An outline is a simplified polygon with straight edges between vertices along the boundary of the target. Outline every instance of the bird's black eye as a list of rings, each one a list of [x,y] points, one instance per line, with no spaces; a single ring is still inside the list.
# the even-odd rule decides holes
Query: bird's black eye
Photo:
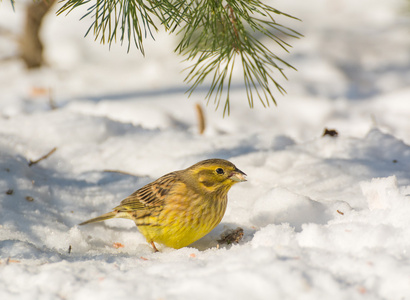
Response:
[[[216,171],[217,174],[224,174],[224,170],[221,168],[217,168]]]

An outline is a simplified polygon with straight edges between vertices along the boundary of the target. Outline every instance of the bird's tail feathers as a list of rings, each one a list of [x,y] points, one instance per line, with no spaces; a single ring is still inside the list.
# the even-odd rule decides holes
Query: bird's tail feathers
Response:
[[[95,218],[88,220],[79,224],[79,225],[83,225],[91,223],[99,222],[102,221],[116,217],[117,213],[116,211],[112,211],[112,212],[107,213],[99,216]]]

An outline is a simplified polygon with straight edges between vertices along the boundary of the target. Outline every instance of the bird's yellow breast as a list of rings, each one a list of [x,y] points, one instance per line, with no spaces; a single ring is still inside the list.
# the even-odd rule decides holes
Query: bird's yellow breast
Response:
[[[187,195],[174,195],[167,199],[167,203],[157,217],[150,218],[150,226],[140,225],[137,224],[139,230],[146,238],[148,242],[152,241],[166,245],[166,246],[178,249],[189,245],[204,236],[219,224],[225,212],[227,204],[227,198],[225,194],[223,197],[200,197],[192,195],[188,198]]]

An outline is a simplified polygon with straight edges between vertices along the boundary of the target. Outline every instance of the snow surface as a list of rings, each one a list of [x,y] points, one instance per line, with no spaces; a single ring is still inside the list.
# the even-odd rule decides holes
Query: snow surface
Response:
[[[303,22],[279,19],[305,35],[302,39],[289,41],[294,47],[290,54],[281,54],[300,71],[287,71],[289,81],[283,83],[289,95],[278,97],[278,106],[265,109],[257,102],[254,109],[248,108],[244,89],[237,85],[232,95],[232,115],[224,118],[211,102],[205,109],[207,125],[205,135],[198,135],[194,104],[204,102],[206,87],[187,99],[182,70],[186,65],[172,52],[176,39],[159,32],[155,42],[147,40],[145,58],[135,49],[126,55],[126,47],[115,45],[110,49],[82,36],[90,23],[78,20],[83,14],[77,10],[67,17],[48,16],[43,32],[48,67],[28,73],[17,59],[2,60],[0,69],[0,299],[356,299],[410,300],[410,1],[393,0],[271,1],[277,8],[301,18]],[[227,212],[220,225],[208,235],[191,246],[178,250],[163,248],[155,254],[131,221],[118,219],[82,227],[76,225],[82,221],[108,211],[136,189],[168,172],[187,167],[200,160],[214,157],[229,159],[248,175],[248,181],[231,188]],[[13,36],[21,31],[24,6],[17,4],[15,14],[6,0],[0,5],[0,58],[15,56],[18,47]],[[238,244],[216,246],[223,230],[244,228],[244,239]],[[29,167],[28,162],[39,158],[55,147],[56,151],[47,158]],[[325,127],[339,131],[338,137],[321,136]],[[58,109],[50,109],[50,94]],[[129,173],[106,172],[116,170]]]

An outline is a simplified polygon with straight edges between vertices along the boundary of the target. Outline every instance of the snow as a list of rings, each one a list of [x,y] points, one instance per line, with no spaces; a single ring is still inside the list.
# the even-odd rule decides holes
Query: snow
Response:
[[[278,105],[266,109],[259,103],[249,110],[245,92],[238,84],[232,92],[231,115],[222,119],[222,109],[216,111],[213,102],[205,106],[206,87],[187,98],[182,59],[173,53],[177,40],[161,32],[156,35],[156,41],[146,40],[146,58],[134,49],[127,55],[125,46],[113,45],[111,49],[83,35],[89,25],[86,20],[79,21],[82,11],[74,11],[69,17],[48,15],[43,32],[48,66],[29,73],[18,59],[9,59],[0,63],[0,299],[386,299],[409,300],[410,296],[410,75],[409,3],[403,0],[363,1],[346,0],[320,1],[273,1],[272,6],[301,18],[303,22],[279,19],[304,34],[304,39],[289,41],[293,46],[291,53],[280,55],[299,70],[286,72],[290,80],[282,82],[289,94],[277,97]],[[220,225],[209,234],[189,247],[177,250],[163,247],[155,254],[131,221],[118,219],[80,227],[78,223],[109,211],[133,191],[164,174],[212,157],[228,159],[248,175],[248,181],[234,186],[230,191],[227,211]],[[18,2],[14,13],[6,0],[0,6],[0,27],[13,34],[21,32],[24,7]],[[244,237],[238,244],[226,245],[217,242],[223,232],[238,227],[244,228]],[[0,37],[0,57],[7,58],[17,53],[16,40],[3,33]],[[198,135],[195,103],[203,104],[207,125],[205,134]],[[56,152],[36,164],[28,165],[54,148]],[[337,130],[338,136],[321,136],[325,128]],[[58,108],[50,109],[50,96]]]

